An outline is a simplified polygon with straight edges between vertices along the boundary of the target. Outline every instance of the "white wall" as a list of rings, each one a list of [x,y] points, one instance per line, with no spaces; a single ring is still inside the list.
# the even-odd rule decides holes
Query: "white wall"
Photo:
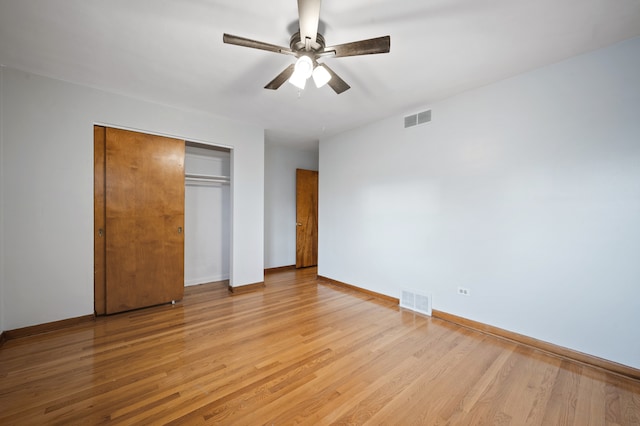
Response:
[[[296,261],[296,169],[318,170],[318,149],[298,149],[268,141],[265,146],[265,268],[295,265]]]
[[[320,142],[319,274],[398,298],[402,287],[432,292],[434,308],[640,369],[640,127],[640,37],[605,49],[587,54],[430,105],[433,122],[404,130],[402,116],[393,117]],[[470,297],[457,295],[458,286],[470,288]]]
[[[185,188],[185,243],[184,247],[185,255],[184,271],[185,285],[194,285],[225,280],[229,279],[230,263],[230,187],[228,183],[202,182],[187,180]],[[185,174],[189,174],[230,177],[230,153],[219,150],[206,149],[187,146],[185,157]]]
[[[233,149],[232,170],[232,285],[243,285],[263,281],[264,168],[264,129],[243,123],[232,122],[209,114],[172,108],[22,72],[3,67],[2,112],[3,170],[2,237],[4,267],[0,276],[0,286],[4,291],[3,312],[5,329],[12,329],[85,315],[93,313],[93,124],[97,123],[183,138],[187,140],[228,146]]]

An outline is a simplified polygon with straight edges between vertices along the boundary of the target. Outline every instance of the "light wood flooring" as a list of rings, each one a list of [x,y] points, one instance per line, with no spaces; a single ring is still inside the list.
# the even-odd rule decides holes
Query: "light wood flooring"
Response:
[[[286,424],[513,425],[640,425],[640,383],[439,320],[418,315],[366,295],[317,282],[315,268],[267,274],[265,290],[231,297],[225,286],[213,284],[188,288],[183,302],[106,317],[50,333],[6,341],[0,350],[0,425],[87,424],[201,424],[216,423],[234,425]]]

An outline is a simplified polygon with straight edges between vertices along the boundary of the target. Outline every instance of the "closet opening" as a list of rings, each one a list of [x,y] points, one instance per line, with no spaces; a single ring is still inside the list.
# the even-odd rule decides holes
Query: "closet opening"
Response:
[[[187,141],[185,141],[185,174],[184,281],[185,286],[216,282],[223,282],[228,286],[230,277],[231,249],[231,149]]]

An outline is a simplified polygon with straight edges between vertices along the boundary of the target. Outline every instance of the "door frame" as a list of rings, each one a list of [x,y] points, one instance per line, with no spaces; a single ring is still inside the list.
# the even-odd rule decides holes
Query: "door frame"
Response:
[[[96,316],[106,315],[106,240],[104,236],[104,230],[106,226],[106,187],[105,189],[106,181],[105,177],[106,169],[106,126],[94,125],[94,312]]]

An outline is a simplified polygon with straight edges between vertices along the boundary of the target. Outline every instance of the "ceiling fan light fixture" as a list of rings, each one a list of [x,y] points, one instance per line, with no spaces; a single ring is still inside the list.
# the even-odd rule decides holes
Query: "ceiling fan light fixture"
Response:
[[[273,90],[279,89],[285,81],[289,81],[302,90],[306,84],[305,80],[313,75],[316,86],[321,87],[327,83],[336,94],[340,94],[349,89],[349,85],[326,65],[320,66],[316,60],[330,56],[338,58],[343,57],[388,53],[390,49],[390,35],[386,36],[327,46],[323,35],[318,31],[324,22],[320,21],[320,7],[322,0],[297,0],[298,10],[298,31],[291,35],[288,47],[280,46],[256,40],[224,33],[223,38],[224,43],[297,57],[295,64],[290,64],[263,88]]]
[[[312,76],[315,84],[317,88],[321,88],[330,81],[332,77],[325,67],[319,64],[313,71]]]
[[[301,78],[307,79],[312,76],[313,66],[313,62],[310,57],[306,55],[301,55],[296,62],[294,74],[299,74]]]
[[[300,89],[300,90],[304,90],[306,84],[307,78],[300,74],[294,71],[294,72],[291,76],[288,81],[293,85]]]

